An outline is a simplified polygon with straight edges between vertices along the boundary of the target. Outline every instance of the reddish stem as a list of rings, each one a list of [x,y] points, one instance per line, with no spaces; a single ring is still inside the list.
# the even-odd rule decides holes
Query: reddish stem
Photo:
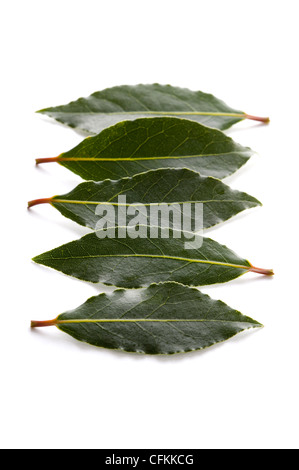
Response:
[[[42,327],[55,326],[57,323],[57,318],[54,318],[56,319],[45,321],[31,321],[31,328]]]
[[[33,200],[28,202],[28,208],[30,208],[34,206],[42,204],[46,204],[51,203],[52,199],[53,198],[42,198],[44,199],[39,199]]]
[[[245,114],[245,118],[248,119],[258,121],[265,123],[269,123],[270,122],[270,118],[268,117],[261,117]]]
[[[267,269],[259,268],[252,266],[251,266],[249,270],[251,272],[252,272],[265,275],[267,276],[271,276],[275,274],[274,273],[273,269]]]
[[[49,158],[42,158],[36,159],[36,165],[38,165],[42,163],[48,163],[57,162],[59,161],[59,157],[53,157]]]

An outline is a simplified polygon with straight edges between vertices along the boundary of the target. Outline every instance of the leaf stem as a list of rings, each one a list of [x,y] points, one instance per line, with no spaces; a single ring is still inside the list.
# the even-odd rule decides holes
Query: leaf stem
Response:
[[[42,163],[48,163],[57,162],[59,161],[59,157],[53,157],[49,158],[40,158],[36,159],[36,165],[38,165]]]
[[[42,204],[46,204],[51,203],[52,199],[53,198],[41,198],[43,199],[39,199],[33,200],[28,202],[28,209],[34,206]]]
[[[268,276],[273,276],[274,274],[274,273],[273,269],[265,269],[252,266],[249,268],[249,272],[252,272],[265,275]]]
[[[245,114],[245,118],[251,120],[259,121],[264,123],[268,123],[270,122],[270,118],[268,117],[260,117],[247,114]]]
[[[54,318],[56,319],[45,321],[31,321],[31,328],[41,327],[56,326],[57,322],[57,318]]]

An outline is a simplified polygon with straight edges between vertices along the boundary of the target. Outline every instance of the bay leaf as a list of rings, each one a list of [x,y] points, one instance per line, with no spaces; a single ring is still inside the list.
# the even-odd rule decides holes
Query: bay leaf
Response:
[[[91,298],[85,303],[76,309],[63,313],[53,320],[47,321],[32,321],[31,326],[36,327],[54,326],[78,340],[99,347],[129,352],[149,354],[171,354],[187,352],[203,349],[224,341],[245,330],[252,328],[261,328],[261,324],[249,317],[243,315],[238,311],[231,308],[221,301],[215,300],[195,289],[171,282],[159,284],[154,284],[145,289],[130,291],[121,289],[108,294],[102,294]]]
[[[136,233],[137,238],[133,238],[133,234],[125,231],[126,227],[110,228],[99,230],[74,241],[40,255],[32,259],[37,263],[52,268],[79,279],[96,283],[100,282],[109,285],[128,288],[135,288],[147,286],[154,282],[174,281],[191,286],[196,286],[227,282],[251,271],[272,276],[273,271],[254,267],[247,259],[242,258],[225,246],[211,239],[193,234],[193,240],[186,243],[193,243],[195,248],[191,249],[186,247],[179,231],[171,229],[162,229],[156,231],[156,227],[139,226],[138,230],[143,233]]]
[[[40,158],[36,160],[36,164],[56,162],[67,168],[86,180],[99,181],[107,179],[118,179],[158,168],[187,168],[198,172],[203,176],[211,176],[221,179],[232,174],[248,161],[253,152],[250,148],[242,146],[219,130],[206,127],[196,122],[178,118],[165,117],[157,118],[138,119],[134,121],[125,121],[103,130],[98,135],[84,139],[81,143],[72,149],[53,158]]]
[[[37,112],[47,115],[68,126],[86,131],[91,134],[97,134],[106,127],[113,125],[120,121],[145,117],[173,116],[185,118],[199,122],[205,125],[223,130],[244,119],[252,119],[268,123],[269,118],[251,116],[239,110],[234,109],[212,95],[198,91],[194,91],[169,85],[156,84],[141,84],[134,86],[117,86],[96,92],[86,98],[81,98],[66,105],[46,108]]]
[[[82,225],[95,229],[99,220],[97,208],[100,204],[103,208],[110,205],[115,209],[125,206],[127,210],[129,205],[138,212],[143,204],[148,213],[148,219],[145,223],[150,224],[149,216],[151,207],[156,204],[160,208],[161,204],[173,204],[172,209],[178,213],[176,215],[181,222],[184,204],[195,203],[203,204],[203,228],[208,228],[227,220],[238,213],[247,209],[261,205],[259,201],[246,193],[233,190],[218,179],[200,176],[197,172],[186,169],[158,169],[139,174],[128,178],[123,178],[117,181],[109,180],[98,182],[85,182],[80,184],[73,190],[67,194],[53,197],[48,199],[40,199],[28,202],[28,207],[32,207],[38,204],[49,203],[65,216]],[[194,221],[195,210],[191,212],[192,225]],[[131,213],[131,217],[127,215],[127,224],[132,217]]]

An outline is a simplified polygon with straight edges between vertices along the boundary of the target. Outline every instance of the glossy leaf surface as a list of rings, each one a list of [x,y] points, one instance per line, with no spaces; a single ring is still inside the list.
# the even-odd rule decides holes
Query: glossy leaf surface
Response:
[[[158,168],[187,168],[198,172],[203,176],[212,176],[221,179],[231,174],[244,165],[253,153],[251,149],[242,146],[218,130],[209,128],[195,122],[183,119],[166,117],[158,118],[139,119],[134,121],[124,121],[104,130],[98,135],[84,139],[79,145],[67,152],[61,154],[57,157],[37,159],[37,164],[53,162],[57,162],[87,180],[100,181],[107,179],[118,179]]]
[[[197,173],[187,169],[159,169],[115,181],[107,180],[100,182],[86,182],[81,184],[69,193],[64,195],[29,202],[29,207],[42,203],[48,202],[57,209],[65,216],[84,226],[95,229],[100,217],[97,213],[97,205],[111,205],[117,209],[122,205],[126,205],[126,210],[130,204],[133,209],[140,210],[140,205],[144,205],[150,215],[150,204],[177,204],[172,209],[178,212],[178,218],[182,219],[183,203],[203,203],[203,228],[208,228],[226,220],[246,209],[258,206],[260,202],[248,194],[234,190],[220,181],[211,177],[202,177]],[[132,215],[127,215],[127,222],[132,219]],[[146,224],[150,223],[149,218]],[[194,219],[194,210],[192,214]]]
[[[203,349],[228,339],[240,332],[250,328],[260,328],[261,324],[231,308],[221,301],[213,299],[195,289],[174,283],[164,283],[158,285],[154,284],[145,289],[140,289],[136,291],[118,290],[108,294],[101,294],[90,299],[80,307],[58,316],[55,320],[47,322],[32,322],[32,327],[47,326],[55,325],[61,330],[80,341],[99,347],[138,353],[153,354],[170,354],[193,351]]]
[[[101,230],[87,235],[82,238],[47,252],[34,258],[35,262],[52,268],[79,279],[95,283],[100,282],[121,287],[132,288],[147,286],[154,282],[174,281],[191,286],[196,286],[227,282],[249,271],[254,271],[270,275],[274,273],[270,270],[257,270],[245,259],[240,257],[228,248],[211,239],[193,236],[194,243],[200,240],[202,244],[200,248],[186,249],[184,240],[180,238],[174,238],[179,234],[173,229],[161,229],[157,233],[158,238],[149,238],[150,232],[154,227],[139,227],[140,230],[147,229],[148,238],[132,238],[119,232],[124,229],[120,226],[116,232],[111,228]],[[98,238],[103,236],[107,238]]]
[[[45,114],[68,126],[86,131],[91,134],[96,134],[105,128],[125,120],[132,120],[143,117],[176,116],[196,121],[208,126],[223,130],[244,119],[253,117],[241,111],[231,108],[222,101],[210,94],[167,85],[152,84],[146,85],[141,84],[136,86],[117,86],[97,92],[86,98],[81,98],[66,105],[41,109],[39,113]],[[268,118],[255,118],[267,122]]]

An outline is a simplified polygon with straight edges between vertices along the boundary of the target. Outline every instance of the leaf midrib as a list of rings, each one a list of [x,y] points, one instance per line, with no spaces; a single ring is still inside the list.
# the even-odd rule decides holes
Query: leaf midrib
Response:
[[[53,198],[51,203],[68,204],[95,205],[109,205],[122,207],[137,206],[149,206],[158,205],[162,204],[158,202],[152,203],[142,203],[122,204],[110,202],[103,201],[97,202],[99,201],[91,201],[69,200],[57,199]],[[176,201],[169,202],[169,204],[189,204],[196,202],[197,203],[213,203],[213,202],[217,203],[230,202],[228,203],[253,202],[254,201],[246,200],[238,201],[231,199],[213,199],[211,200],[204,200],[184,201],[180,202]],[[166,201],[165,204],[168,204]]]
[[[150,114],[157,115],[189,115],[218,116],[223,116],[241,118],[245,118],[246,114],[244,113],[236,113],[214,112],[208,112],[176,111],[178,112],[172,111],[128,111],[130,112],[122,111],[117,112],[93,111],[86,111],[76,112],[60,110],[54,111],[49,111],[47,109],[39,112],[45,112],[45,111],[54,113],[59,114],[59,113],[76,115],[89,114],[115,115],[143,115],[147,114],[152,115]]]
[[[57,162],[64,161],[135,161],[150,160],[179,159],[197,158],[210,157],[216,157],[236,154],[241,156],[242,154],[246,155],[249,150],[245,149],[246,150],[240,150],[221,153],[203,154],[188,155],[178,156],[165,156],[143,157],[134,157],[136,158],[128,157],[117,158],[99,157],[63,157],[61,156],[57,157]]]
[[[135,254],[134,254],[118,254],[114,255],[91,255],[63,257],[56,258],[51,256],[50,260],[65,260],[97,258],[118,258],[122,257],[126,258],[131,257],[138,257],[151,258],[166,259],[197,263],[215,265],[241,269],[245,270],[249,270],[251,266],[247,266],[215,261],[203,260],[188,258],[170,256],[160,255]]]
[[[138,319],[85,319],[57,320],[56,323],[57,325],[61,324],[80,323],[125,323],[152,322],[166,323],[171,322],[206,322],[229,323],[249,323],[249,322],[238,320],[229,320],[207,319],[146,319],[140,318],[142,319],[136,318]]]

